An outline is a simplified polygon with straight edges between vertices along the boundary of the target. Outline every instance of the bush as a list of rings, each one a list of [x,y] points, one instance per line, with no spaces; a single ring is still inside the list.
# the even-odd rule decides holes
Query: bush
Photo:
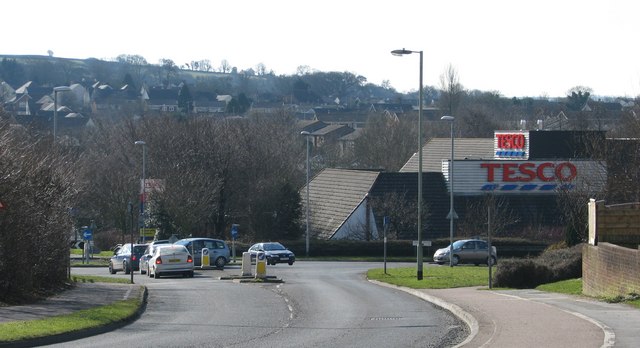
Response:
[[[582,245],[578,245],[570,248],[547,250],[538,257],[534,258],[501,260],[497,267],[494,277],[494,285],[500,287],[525,288],[533,288],[542,284],[581,277],[582,267]]]

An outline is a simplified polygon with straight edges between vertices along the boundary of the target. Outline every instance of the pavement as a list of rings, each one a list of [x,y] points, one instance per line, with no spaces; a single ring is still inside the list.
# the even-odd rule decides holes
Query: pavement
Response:
[[[410,293],[453,313],[468,325],[470,334],[458,347],[490,347],[494,348],[531,347],[640,347],[640,331],[637,326],[640,321],[640,309],[627,305],[601,302],[584,297],[551,293],[534,290],[491,290],[479,287],[444,289],[412,289],[371,281],[377,284]],[[44,301],[28,305],[0,307],[0,323],[12,321],[31,320],[68,313],[110,303],[135,296],[146,298],[146,288],[135,284],[79,283],[76,287]],[[75,333],[18,342],[0,342],[0,347],[34,346],[67,341],[98,334],[124,326],[139,316],[140,312],[128,320],[102,328]]]

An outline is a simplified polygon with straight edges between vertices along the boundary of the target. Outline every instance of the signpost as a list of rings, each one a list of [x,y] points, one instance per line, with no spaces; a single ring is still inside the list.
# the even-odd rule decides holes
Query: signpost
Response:
[[[238,235],[238,229],[239,225],[237,224],[232,224],[231,228],[232,246],[232,260],[234,264],[235,262],[236,251],[235,246],[235,240],[237,239]]]
[[[384,228],[383,229],[384,233],[383,242],[384,247],[383,256],[384,270],[384,274],[387,274],[387,263],[386,259],[387,253],[387,233],[390,222],[390,217],[388,216],[384,216],[383,223]]]

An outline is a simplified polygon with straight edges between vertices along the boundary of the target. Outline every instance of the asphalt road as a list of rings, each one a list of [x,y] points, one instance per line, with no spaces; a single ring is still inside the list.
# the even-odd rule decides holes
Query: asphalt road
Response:
[[[136,322],[110,333],[57,345],[61,347],[253,347],[434,347],[451,346],[464,340],[467,334],[465,325],[449,313],[411,295],[367,282],[363,273],[370,268],[381,267],[381,264],[342,262],[299,262],[291,266],[284,264],[268,267],[268,273],[284,280],[281,284],[243,284],[217,278],[224,275],[240,275],[240,267],[228,267],[223,271],[211,270],[197,271],[194,278],[171,278],[151,279],[136,272],[134,279],[135,283],[147,285],[149,291],[148,304],[145,312]],[[91,274],[127,278],[131,276],[120,273],[110,276],[105,268],[73,268],[73,274]]]

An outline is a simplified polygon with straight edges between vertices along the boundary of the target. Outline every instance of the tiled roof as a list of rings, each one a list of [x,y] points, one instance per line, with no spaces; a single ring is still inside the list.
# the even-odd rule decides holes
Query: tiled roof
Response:
[[[456,160],[471,159],[493,159],[493,138],[454,138],[454,155]],[[450,158],[451,146],[451,138],[433,138],[425,144],[423,148],[423,172],[442,172],[442,160],[447,160]],[[418,172],[418,154],[416,152],[399,171],[401,172]]]
[[[379,171],[346,170],[339,169],[326,169],[313,178],[309,186],[310,214],[310,225],[311,237],[322,239],[330,239],[365,198],[379,174]],[[303,205],[306,204],[306,185],[300,192]]]

